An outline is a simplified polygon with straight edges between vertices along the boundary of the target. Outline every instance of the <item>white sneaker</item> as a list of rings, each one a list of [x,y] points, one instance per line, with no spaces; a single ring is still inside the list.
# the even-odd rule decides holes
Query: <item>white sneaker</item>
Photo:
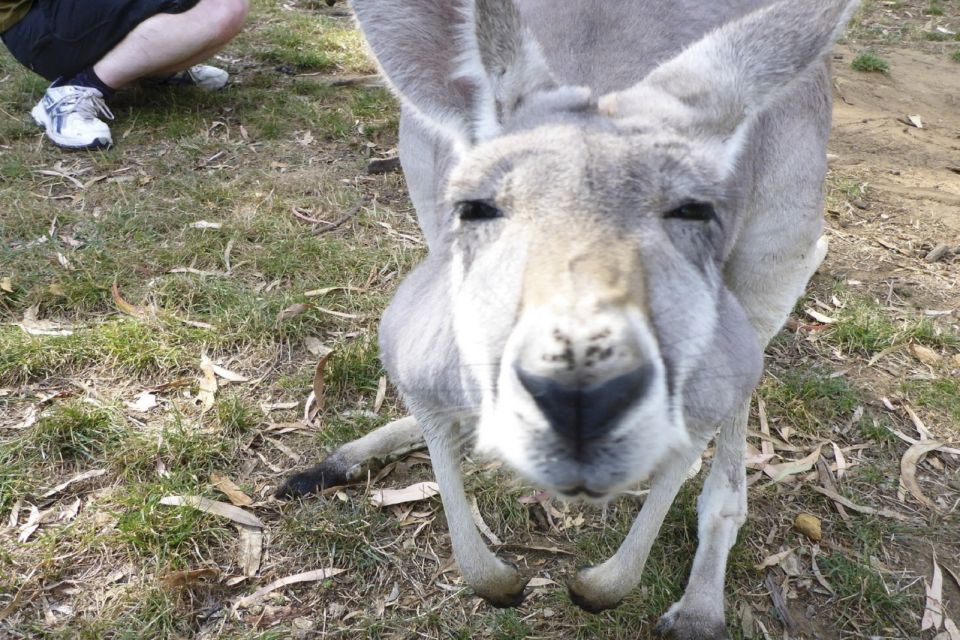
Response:
[[[112,138],[108,125],[96,117],[101,114],[112,121],[113,115],[107,107],[99,90],[88,87],[72,85],[49,87],[40,102],[32,109],[31,114],[36,123],[45,129],[47,135],[53,143],[60,147],[68,149],[89,149],[106,148],[112,146]]]
[[[157,81],[161,85],[186,86],[195,86],[208,91],[214,91],[222,89],[228,83],[229,75],[225,70],[209,65],[196,65]]]

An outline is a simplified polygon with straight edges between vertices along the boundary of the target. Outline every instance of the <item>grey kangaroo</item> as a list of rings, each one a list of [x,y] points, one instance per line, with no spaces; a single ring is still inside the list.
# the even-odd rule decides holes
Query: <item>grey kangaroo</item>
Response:
[[[356,16],[383,73],[402,102],[399,154],[430,254],[402,283],[381,322],[382,361],[413,415],[343,446],[319,466],[290,478],[279,493],[300,494],[349,479],[371,459],[427,441],[456,558],[467,584],[497,607],[520,604],[527,579],[486,547],[472,520],[459,465],[462,445],[503,461],[524,478],[563,497],[603,501],[646,479],[650,493],[620,549],[604,563],[581,570],[568,586],[573,601],[590,612],[612,608],[637,585],[653,541],[690,467],[714,439],[715,453],[698,502],[698,545],[685,595],[661,617],[657,630],[678,639],[724,638],[724,577],[727,557],[747,512],[744,455],[749,399],[762,371],[762,350],[780,328],[824,255],[822,197],[831,106],[828,55],[856,5],[856,0],[670,0],[352,0]]]

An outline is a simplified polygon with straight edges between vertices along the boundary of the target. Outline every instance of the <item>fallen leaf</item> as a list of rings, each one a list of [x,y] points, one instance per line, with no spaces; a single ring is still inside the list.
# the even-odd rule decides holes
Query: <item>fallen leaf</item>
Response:
[[[822,538],[821,520],[812,514],[802,513],[796,517],[793,527],[798,531],[814,542],[820,542]]]
[[[249,381],[249,378],[229,370],[216,364],[212,364],[212,369],[216,375],[226,380],[233,382],[245,382]]]
[[[778,482],[792,475],[808,471],[813,468],[821,453],[821,446],[817,446],[817,448],[809,455],[799,460],[787,462],[775,465],[768,465],[764,467],[763,471],[770,476],[773,482]]]
[[[556,582],[548,578],[534,577],[529,580],[526,586],[530,588],[544,587],[550,585],[557,584]]]
[[[48,498],[60,493],[71,485],[86,480],[102,476],[108,472],[102,469],[95,469],[84,472],[72,477],[63,483],[59,484],[43,493],[40,497],[43,498]]]
[[[0,290],[9,293],[13,293],[12,277],[6,276],[0,279]]]
[[[854,511],[870,515],[878,515],[901,521],[908,521],[909,519],[901,513],[886,509],[877,509],[872,507],[862,506],[857,504],[835,492],[820,486],[810,485],[813,490]]]
[[[380,376],[378,383],[378,387],[374,402],[373,409],[373,413],[379,413],[385,398],[387,386],[387,381],[385,376]]]
[[[233,505],[240,507],[249,506],[254,501],[248,496],[228,477],[217,474],[212,474],[210,478],[211,485],[225,495]]]
[[[307,422],[312,422],[316,417],[325,407],[325,394],[324,369],[333,351],[330,351],[321,357],[318,361],[316,366],[312,383],[312,393],[313,403],[311,407],[308,402],[307,417]]]
[[[362,316],[343,312],[340,312],[333,310],[317,306],[315,306],[314,309],[319,312],[324,314],[329,315],[340,318],[347,319],[358,319]]]
[[[212,363],[206,354],[202,354],[200,367],[202,374],[199,378],[198,393],[197,395],[201,403],[201,411],[204,412],[208,411],[214,406],[216,393],[218,389],[218,384]]]
[[[908,349],[912,356],[924,364],[931,366],[937,366],[942,363],[943,357],[934,350],[922,345],[915,344],[911,344]]]
[[[66,323],[48,320],[41,320],[37,319],[38,307],[34,305],[25,310],[23,316],[22,320],[16,323],[23,331],[30,335],[39,336],[71,336],[74,332],[73,327]]]
[[[835,462],[837,467],[836,476],[839,481],[844,475],[845,471],[848,467],[848,465],[840,447],[835,442],[831,442],[834,454]]]
[[[201,220],[191,223],[189,226],[196,229],[222,229],[222,223],[218,222],[210,222],[205,220]]]
[[[231,608],[235,611],[240,608],[244,608],[256,603],[260,598],[269,593],[285,586],[305,582],[314,582],[330,578],[345,572],[345,569],[331,568],[327,568],[305,572],[285,577],[277,580],[271,583],[249,595],[239,599]]]
[[[161,578],[161,582],[168,588],[179,588],[188,586],[209,579],[216,579],[219,575],[219,570],[215,568],[204,568],[199,569],[175,571],[167,574]]]
[[[909,447],[901,460],[901,481],[904,486],[916,499],[929,508],[939,510],[935,503],[924,495],[916,479],[916,468],[918,463],[928,452],[942,447],[944,443],[934,440],[923,440]]]
[[[815,320],[821,323],[826,324],[832,324],[836,322],[836,319],[821,313],[811,308],[806,308],[805,313]]]
[[[158,406],[158,403],[156,395],[148,391],[139,393],[135,401],[127,403],[127,407],[133,411],[141,413],[145,413]]]
[[[352,286],[334,286],[307,291],[302,294],[306,297],[316,297],[323,296],[332,292],[337,291],[360,292],[365,292],[363,288]]]
[[[120,311],[136,318],[143,318],[152,315],[148,308],[137,305],[130,304],[123,299],[119,291],[116,279],[113,283],[111,291],[113,300]]]
[[[759,564],[755,565],[755,569],[762,570],[769,567],[778,565],[794,552],[795,548],[790,548],[788,549],[768,556],[762,560]]]
[[[259,570],[262,558],[263,540],[263,533],[262,529],[238,524],[239,536],[239,565],[243,570],[244,576],[249,577],[255,576]]]
[[[479,531],[488,539],[491,544],[498,546],[504,544],[489,527],[483,519],[475,496],[470,495],[470,509],[473,520]]]
[[[924,579],[926,591],[926,599],[921,624],[921,630],[938,629],[942,626],[944,613],[942,607],[943,593],[942,595],[943,579],[943,575],[934,555],[932,560],[933,564],[933,572],[932,579],[929,583]]]
[[[308,337],[304,339],[304,345],[309,353],[315,356],[321,357],[332,351],[332,349],[323,344],[321,340],[315,337]]]
[[[373,505],[377,507],[384,507],[427,499],[436,495],[440,492],[437,482],[420,482],[401,489],[383,489],[375,490],[371,493],[370,500]]]
[[[227,518],[239,524],[261,528],[265,526],[256,516],[235,506],[225,503],[211,500],[198,496],[166,496],[160,500],[160,504],[168,506],[187,506],[214,515]]]
[[[304,303],[296,303],[286,308],[279,313],[276,318],[277,322],[282,322],[300,315],[310,309],[312,305]]]

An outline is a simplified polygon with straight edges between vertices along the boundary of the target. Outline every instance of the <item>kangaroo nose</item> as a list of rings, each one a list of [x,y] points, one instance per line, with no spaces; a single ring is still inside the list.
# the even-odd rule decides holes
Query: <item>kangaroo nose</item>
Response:
[[[563,437],[576,441],[599,439],[613,429],[621,415],[647,392],[654,374],[653,365],[646,364],[631,371],[592,386],[568,385],[547,377],[525,372],[519,365],[516,369],[521,384],[534,399],[538,407],[554,429]]]

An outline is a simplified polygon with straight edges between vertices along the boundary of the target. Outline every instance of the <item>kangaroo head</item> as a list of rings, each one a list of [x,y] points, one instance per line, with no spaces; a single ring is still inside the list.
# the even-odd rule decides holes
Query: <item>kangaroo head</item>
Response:
[[[603,497],[640,480],[690,442],[691,432],[705,433],[746,398],[760,376],[762,345],[724,276],[724,266],[737,240],[749,187],[739,168],[756,117],[792,82],[825,54],[853,6],[850,2],[822,0],[777,3],[712,32],[626,90],[596,97],[588,88],[563,86],[554,80],[510,0],[451,3],[422,0],[382,0],[356,6],[358,18],[375,53],[406,107],[448,142],[456,158],[444,180],[447,191],[438,211],[450,250],[454,325],[464,384],[478,406],[477,448],[501,457],[521,473],[564,494]]]

